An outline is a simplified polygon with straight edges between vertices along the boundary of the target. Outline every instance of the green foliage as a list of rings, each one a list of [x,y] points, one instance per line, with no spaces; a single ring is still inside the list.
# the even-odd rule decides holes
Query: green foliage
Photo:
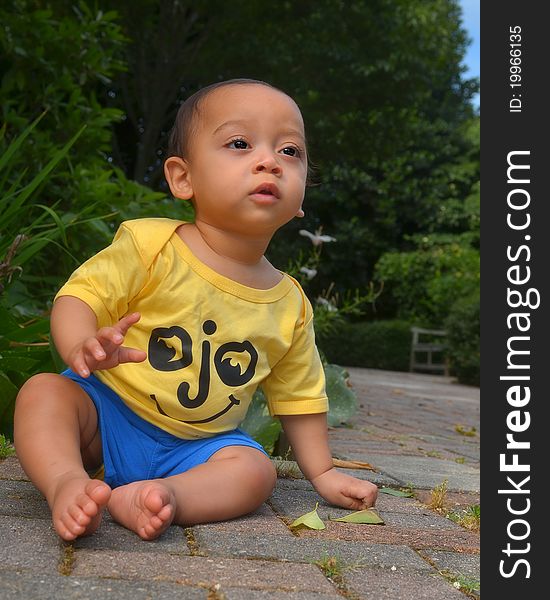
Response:
[[[326,380],[326,390],[329,401],[329,411],[327,415],[328,426],[334,427],[342,425],[348,422],[351,417],[357,412],[357,398],[349,382],[349,375],[344,368],[334,364],[329,364],[324,367]]]
[[[0,60],[2,119],[0,139],[0,431],[11,435],[14,401],[19,387],[35,372],[58,370],[58,364],[50,351],[47,311],[53,295],[77,264],[111,241],[115,222],[148,214],[167,215],[174,203],[161,194],[128,180],[105,159],[111,144],[111,125],[123,115],[120,110],[106,107],[99,100],[114,72],[123,68],[121,49],[125,41],[113,12],[93,11],[86,2],[46,9],[41,2],[30,0],[11,0],[0,5]]]
[[[410,322],[395,320],[383,321],[344,323],[335,331],[318,339],[318,344],[328,361],[342,365],[375,368],[387,370],[408,371],[411,341]]]
[[[259,443],[263,446],[266,452],[272,456],[275,444],[282,430],[280,421],[270,416],[267,405],[267,401],[261,389],[258,389],[255,393],[251,404],[248,410],[245,420],[242,422],[240,427],[244,430]]]
[[[16,189],[28,169],[33,174],[40,172],[54,155],[86,125],[65,160],[41,182],[36,199],[45,210],[54,209],[63,224],[71,224],[73,230],[66,233],[72,255],[48,248],[34,258],[19,280],[19,285],[36,288],[27,297],[37,299],[43,307],[58,286],[78,264],[109,243],[118,224],[123,219],[167,214],[169,205],[175,218],[191,215],[161,194],[127,180],[120,170],[115,168],[109,156],[112,146],[112,126],[124,118],[122,109],[106,106],[113,75],[125,69],[124,50],[127,42],[114,11],[102,11],[83,1],[73,4],[57,3],[47,8],[37,0],[9,0],[0,6],[0,46],[3,55],[0,61],[2,118],[7,143],[16,138],[32,120],[45,111],[44,117],[32,137],[10,161],[11,171],[9,182]]]
[[[448,355],[452,371],[456,374],[459,382],[478,386],[480,382],[480,304],[478,294],[467,298],[462,298],[455,302],[452,306],[445,324],[445,328],[448,333],[447,341],[448,345]]]
[[[15,319],[4,298],[0,296],[0,433],[13,437],[13,415],[16,397],[19,389],[30,376],[38,372],[46,370],[53,371],[57,368],[48,343],[49,323],[48,319],[38,317],[31,321],[20,319]]]
[[[0,434],[0,460],[4,459],[15,454],[15,450],[9,439],[2,434]]]
[[[54,365],[48,342],[49,322],[43,315],[30,318],[32,303],[25,295],[25,286],[13,284],[14,277],[19,277],[24,268],[49,245],[54,245],[59,254],[59,249],[66,251],[67,231],[71,224],[66,222],[51,208],[33,203],[41,187],[59,163],[64,159],[82,131],[78,132],[64,147],[54,152],[47,164],[27,183],[23,173],[12,179],[12,171],[27,139],[33,135],[42,116],[29,125],[22,134],[6,145],[2,128],[0,164],[2,175],[0,182],[0,391],[0,432],[11,435],[15,399],[19,388],[30,375],[49,366],[53,371]]]
[[[110,147],[111,123],[122,116],[121,110],[103,107],[97,98],[103,85],[110,81],[114,73],[123,69],[122,52],[125,41],[119,25],[115,23],[116,13],[94,10],[84,0],[77,3],[56,3],[54,9],[37,0],[6,0],[0,8],[0,46],[2,50],[1,70],[3,74],[0,95],[3,121],[14,131],[20,130],[27,120],[46,110],[48,114],[34,147],[28,149],[27,159],[38,167],[85,122],[88,126],[87,131],[72,152],[72,160],[76,163],[87,161],[96,162]]]
[[[425,326],[441,326],[447,316],[450,305],[458,298],[470,295],[479,289],[479,251],[452,239],[444,240],[440,238],[435,241],[426,236],[421,247],[414,251],[406,252],[391,252],[382,256],[376,267],[376,278],[384,282],[385,298],[387,294],[395,304],[398,317]]]

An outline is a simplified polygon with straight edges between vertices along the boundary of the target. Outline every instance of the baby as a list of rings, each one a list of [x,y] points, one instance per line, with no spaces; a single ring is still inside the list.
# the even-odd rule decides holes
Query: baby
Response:
[[[146,540],[157,538],[171,523],[187,525],[234,518],[256,510],[270,495],[277,479],[274,466],[261,446],[239,428],[258,385],[262,384],[271,414],[278,416],[303,474],[329,503],[356,510],[374,505],[378,487],[335,470],[329,447],[326,414],[328,409],[323,370],[315,344],[312,307],[296,280],[274,268],[263,255],[275,231],[302,212],[308,165],[304,125],[299,108],[288,95],[264,82],[240,79],[216,83],[197,92],[181,106],[171,136],[170,156],[165,162],[165,174],[174,198],[192,201],[196,215],[194,223],[165,219],[143,219],[122,223],[111,245],[81,265],[57,294],[51,316],[52,338],[69,369],[61,374],[40,374],[30,379],[20,390],[15,411],[15,444],[22,467],[48,501],[57,534],[66,541],[95,532],[106,506],[114,519]],[[97,472],[103,466],[103,481]]]

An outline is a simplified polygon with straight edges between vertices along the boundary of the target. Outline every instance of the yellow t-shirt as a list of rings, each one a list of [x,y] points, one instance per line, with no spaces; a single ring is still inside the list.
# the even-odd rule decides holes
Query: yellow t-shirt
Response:
[[[255,390],[261,383],[272,415],[314,414],[328,411],[323,368],[315,345],[312,308],[298,282],[286,274],[277,285],[267,290],[251,288],[218,274],[196,258],[175,231],[182,222],[168,219],[140,219],[122,223],[111,245],[94,256],[77,269],[56,296],[75,296],[89,305],[96,315],[99,327],[112,325],[125,315],[136,311],[141,313],[141,320],[129,330],[123,345],[147,351],[145,362],[122,364],[112,369],[94,372],[96,376],[114,390],[132,410],[144,419],[177,436],[188,439],[205,437],[237,428],[245,416]]]

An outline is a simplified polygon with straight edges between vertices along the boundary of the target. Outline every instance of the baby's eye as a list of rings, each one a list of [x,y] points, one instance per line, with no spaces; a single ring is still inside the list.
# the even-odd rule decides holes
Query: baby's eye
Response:
[[[248,142],[247,142],[243,139],[236,139],[231,141],[228,145],[229,148],[243,150],[248,148],[249,146]]]
[[[300,150],[296,147],[292,146],[288,146],[288,147],[283,148],[281,152],[286,155],[289,156],[295,157],[299,157],[301,154]]]

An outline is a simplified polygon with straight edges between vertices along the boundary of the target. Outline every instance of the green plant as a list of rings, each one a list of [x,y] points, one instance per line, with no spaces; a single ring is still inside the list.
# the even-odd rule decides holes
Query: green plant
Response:
[[[455,510],[451,511],[446,515],[449,519],[467,529],[476,532],[480,530],[480,507],[479,503],[474,505],[471,505],[463,509]]]
[[[434,487],[434,488],[431,492],[429,507],[434,510],[439,512],[443,510],[445,507],[447,500],[448,480],[444,479],[442,483]]]
[[[480,305],[478,294],[457,300],[452,306],[445,324],[445,328],[447,332],[448,356],[452,372],[455,373],[460,383],[475,385],[479,385],[480,381]]]
[[[425,236],[420,239],[421,243],[416,250],[405,252],[390,252],[383,255],[376,265],[376,279],[385,283],[385,298],[395,305],[398,317],[415,322],[422,326],[441,328],[449,313],[449,308],[457,299],[479,293],[479,251],[465,243],[457,236],[449,236],[436,238]]]
[[[456,432],[463,436],[468,437],[475,437],[476,435],[476,428],[472,426],[470,429],[465,429],[465,427],[459,424],[457,424],[454,429]]]
[[[329,362],[342,365],[374,368],[387,370],[408,371],[411,340],[411,325],[408,321],[394,320],[383,321],[343,322],[336,330],[318,335],[318,345]]]
[[[468,577],[461,575],[456,576],[450,575],[447,578],[451,581],[454,587],[459,590],[468,595],[475,597],[479,594],[480,585],[480,581],[474,578]]]
[[[34,199],[53,170],[65,157],[82,132],[83,128],[49,159],[47,164],[26,183],[21,173],[12,177],[13,166],[22,150],[24,142],[33,132],[44,115],[41,115],[18,136],[7,145],[4,138],[5,128],[0,129],[0,142],[3,146],[0,163],[0,244],[0,431],[11,436],[14,405],[18,389],[30,375],[47,366],[53,366],[53,358],[50,352],[48,337],[49,323],[43,314],[30,317],[29,307],[22,306],[21,298],[25,289],[14,284],[14,278],[19,277],[29,263],[49,244],[66,251],[66,232],[70,224],[64,223],[60,216],[52,208],[34,203]]]
[[[9,439],[2,434],[0,434],[0,460],[6,458],[15,454],[15,450]]]
[[[255,393],[245,419],[241,424],[241,428],[262,445],[268,454],[273,454],[275,444],[282,430],[280,421],[270,416],[265,396],[260,388]]]
[[[314,562],[321,570],[326,577],[336,583],[341,583],[342,581],[343,572],[345,568],[341,560],[338,556],[332,556],[326,555],[321,559]]]

